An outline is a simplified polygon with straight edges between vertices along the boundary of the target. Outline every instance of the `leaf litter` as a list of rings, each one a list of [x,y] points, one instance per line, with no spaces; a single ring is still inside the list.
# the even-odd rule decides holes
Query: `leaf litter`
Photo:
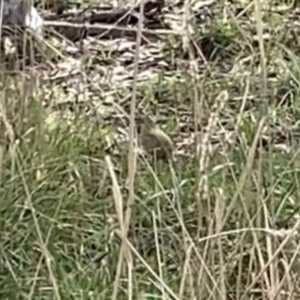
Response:
[[[128,113],[133,77],[136,32],[140,6],[126,5],[122,7],[94,4],[83,7],[71,8],[63,7],[42,9],[42,14],[45,19],[45,31],[50,41],[54,43],[63,55],[54,62],[46,62],[36,67],[40,83],[39,93],[49,111],[60,119],[63,111],[74,111],[75,106],[93,121],[116,124],[116,141],[119,133],[129,124],[124,113]],[[204,102],[203,116],[198,125],[201,130],[206,127],[211,106],[222,86],[228,89],[230,95],[226,109],[222,113],[222,130],[212,136],[212,143],[225,141],[231,144],[236,140],[234,124],[236,112],[239,106],[241,96],[245,91],[245,81],[251,76],[251,85],[247,96],[247,106],[251,103],[257,108],[259,96],[260,80],[259,58],[253,55],[257,46],[254,33],[255,25],[252,9],[247,10],[244,2],[226,7],[230,13],[226,17],[217,1],[193,1],[190,16],[192,26],[189,30],[199,73],[198,77]],[[186,86],[191,75],[190,57],[186,57],[182,47],[182,40],[186,32],[184,26],[184,5],[182,1],[146,1],[144,11],[143,38],[139,57],[138,90],[138,111],[148,114],[164,127],[166,120],[176,112],[176,127],[171,135],[179,155],[194,155],[194,125],[191,92],[185,93]],[[273,84],[276,95],[266,97],[294,98],[298,87],[297,83],[295,94],[282,95],[284,82],[291,79],[289,67],[283,61],[286,51],[279,47],[273,47],[268,67],[268,81]],[[290,9],[289,18],[275,27],[265,22],[266,39],[270,45],[274,43],[273,32],[282,38],[285,45],[294,47],[293,43],[298,43],[293,38],[297,29],[297,17],[299,9]],[[266,134],[266,139],[272,138],[274,142],[280,144],[277,148],[286,149],[288,140],[286,131],[295,126],[285,127],[275,125],[272,134]],[[167,86],[173,86],[179,99],[165,99],[164,94],[156,95],[162,79]],[[144,103],[145,91],[149,85],[153,87],[150,93],[154,93],[154,108]],[[278,15],[284,9],[281,5],[277,11]],[[230,14],[236,18],[231,21]],[[246,113],[253,108],[247,107]],[[54,34],[52,29],[60,34]],[[73,113],[68,113],[68,119]],[[255,117],[251,122],[257,122]],[[117,129],[121,125],[122,130]]]

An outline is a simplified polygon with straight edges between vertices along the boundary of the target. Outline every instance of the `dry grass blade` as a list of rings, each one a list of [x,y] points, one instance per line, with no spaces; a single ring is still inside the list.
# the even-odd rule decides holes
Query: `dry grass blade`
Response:
[[[202,228],[202,206],[201,202],[208,200],[208,175],[207,173],[209,165],[211,152],[211,138],[216,129],[217,124],[219,115],[228,100],[228,93],[225,89],[217,97],[215,102],[204,133],[199,144],[197,146],[197,152],[199,159],[199,177],[197,189],[197,195],[199,211],[198,218],[199,216],[199,229]]]
[[[142,257],[136,250],[131,243],[130,243],[127,238],[127,241],[126,239],[127,244],[131,250],[136,256],[143,264],[147,269],[150,273],[158,282],[165,290],[174,300],[179,300],[178,296],[166,285],[164,281],[161,280],[161,279],[151,267]]]
[[[112,182],[112,187],[115,204],[115,207],[119,224],[122,234],[125,234],[124,228],[123,209],[123,199],[122,195],[118,182],[116,175],[114,171],[114,167],[109,156],[106,156],[105,160],[106,160],[107,165],[110,175]]]
[[[4,156],[3,158],[4,154],[4,150],[3,146],[0,146],[0,187],[2,184],[2,178],[3,172],[3,168],[4,158],[3,160]]]
[[[241,176],[239,181],[237,190],[228,207],[227,206],[227,211],[224,217],[223,222],[223,226],[225,225],[230,215],[236,206],[237,205],[237,201],[240,196],[241,191],[242,191],[247,178],[251,172],[252,166],[254,161],[255,155],[259,141],[260,138],[265,124],[265,119],[263,118],[260,122],[257,129],[255,136],[247,157],[246,165]]]
[[[138,70],[139,57],[140,53],[139,51],[141,42],[142,35],[143,13],[144,4],[142,0],[141,5],[140,16],[138,26],[138,30],[136,42],[136,48],[134,64],[134,76],[132,96],[130,107],[130,115],[129,138],[128,168],[128,182],[129,194],[127,202],[127,208],[125,214],[125,223],[123,235],[122,243],[119,256],[118,268],[116,274],[114,289],[112,296],[112,300],[116,300],[117,298],[118,292],[121,273],[123,260],[123,256],[125,251],[124,247],[125,247],[124,239],[126,238],[128,229],[130,224],[131,214],[134,202],[134,187],[136,167],[135,136],[135,120],[136,98],[136,90]],[[128,265],[129,279],[128,284],[129,292],[128,299],[132,300],[132,268],[128,261]]]
[[[127,230],[124,223],[123,212],[123,200],[119,185],[115,174],[113,165],[109,156],[106,156],[106,161],[112,181],[112,185],[116,211],[119,223],[121,236],[122,237],[121,242],[120,254],[119,255],[120,258],[118,262],[117,269],[117,273],[121,274],[122,267],[122,263],[125,256],[126,260],[128,269],[130,271],[132,267],[132,261],[131,254],[128,248],[127,247],[124,239],[126,238]],[[131,285],[129,291],[133,289]],[[131,275],[131,273],[130,272],[129,273],[129,279]]]
[[[3,100],[2,102],[0,105],[0,114],[1,122],[3,123],[4,127],[4,132],[7,132],[8,137],[9,141],[10,144],[13,145],[15,141],[15,134],[12,125],[11,125],[7,116],[7,113],[4,107],[2,103],[5,102]]]
[[[56,300],[60,300],[61,298],[57,280],[54,275],[53,268],[51,262],[52,258],[50,252],[47,248],[45,243],[43,237],[36,212],[36,210],[33,205],[32,201],[32,197],[30,194],[29,189],[24,176],[22,168],[22,165],[19,158],[16,159],[17,162],[18,170],[21,176],[24,187],[26,191],[27,197],[26,201],[27,203],[33,218],[35,230],[36,230],[38,236],[38,240],[39,246],[45,260],[45,263],[47,267],[49,277],[53,288],[54,296]],[[23,157],[20,154],[19,157]]]
[[[251,290],[261,277],[266,271],[267,267],[268,268],[275,258],[277,258],[279,254],[287,243],[288,243],[291,238],[296,232],[300,225],[300,218],[295,224],[291,230],[287,235],[279,246],[273,254],[273,255],[267,262],[261,270],[255,277],[245,291],[241,298],[241,300],[247,299],[245,298],[248,296],[246,296],[249,291]]]

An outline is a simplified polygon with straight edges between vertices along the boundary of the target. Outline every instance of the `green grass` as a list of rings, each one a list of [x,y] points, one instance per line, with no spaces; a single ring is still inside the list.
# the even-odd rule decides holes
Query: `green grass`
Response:
[[[171,164],[138,155],[134,186],[134,201],[128,234],[125,239],[129,242],[130,256],[126,251],[122,260],[123,266],[116,299],[138,299],[299,299],[299,290],[297,237],[291,236],[286,245],[281,244],[293,228],[298,232],[299,196],[299,140],[297,135],[299,114],[299,67],[293,38],[280,27],[280,33],[265,41],[267,78],[269,89],[266,96],[262,93],[258,42],[245,32],[245,27],[254,31],[255,23],[230,16],[228,21],[223,21],[220,7],[216,8],[218,22],[204,29],[196,24],[194,37],[210,43],[205,54],[210,69],[200,70],[196,77],[187,67],[187,61],[174,63],[169,54],[182,59],[181,39],[177,35],[164,42],[165,60],[172,70],[166,71],[151,69],[152,78],[137,84],[137,110],[147,112],[167,132],[186,155],[175,152],[176,161]],[[78,82],[66,79],[67,87],[49,81],[39,85],[34,94],[29,93],[30,82],[19,75],[2,75],[0,95],[0,299],[111,299],[116,284],[118,261],[121,249],[122,223],[118,218],[119,209],[126,216],[130,194],[128,158],[128,114],[132,90],[114,79],[94,84],[92,79],[100,74],[86,66],[86,75],[91,79],[81,91]],[[267,119],[263,132],[258,132],[261,103],[268,100]],[[216,98],[224,89],[229,95],[222,109],[217,105]],[[74,88],[86,100],[86,109],[79,108]],[[199,135],[200,158],[194,151],[195,132]],[[226,74],[222,71],[224,61],[232,65],[235,70]],[[275,30],[278,25],[274,17],[269,19],[270,31]],[[74,107],[58,107],[57,102],[72,101]],[[265,141],[261,147],[255,144],[256,134]],[[290,98],[278,106],[285,94],[290,91]],[[214,55],[210,55],[209,46],[216,50]],[[195,131],[194,114],[199,124]],[[288,296],[275,298],[277,292]],[[133,266],[132,277],[127,267]],[[198,37],[202,30],[206,33],[204,37]],[[285,146],[288,151],[284,151],[278,145]],[[285,17],[293,12],[285,11]],[[210,125],[214,118],[217,124]],[[113,182],[113,171],[117,181]],[[108,162],[109,155],[113,169]]]

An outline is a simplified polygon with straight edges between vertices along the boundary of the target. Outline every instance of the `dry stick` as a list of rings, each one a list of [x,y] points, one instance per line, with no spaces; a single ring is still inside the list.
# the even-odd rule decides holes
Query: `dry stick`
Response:
[[[278,235],[279,230],[275,230],[263,228],[254,228],[256,227],[251,228],[247,227],[248,228],[243,228],[226,231],[224,231],[201,238],[198,241],[198,243],[202,243],[210,240],[217,239],[221,237],[227,237],[227,236],[235,234],[236,235],[242,233],[255,232],[259,232],[267,234],[273,237],[279,236]]]
[[[185,260],[183,264],[183,270],[182,270],[180,286],[179,291],[179,298],[182,299],[183,299],[184,292],[186,288],[186,285],[189,285],[188,278],[192,283],[194,282],[191,269],[191,263],[192,265],[191,259],[192,247],[189,247],[185,254]],[[194,290],[192,289],[190,293],[191,295],[191,299],[195,299]]]
[[[119,184],[118,183],[117,178],[115,174],[113,165],[109,156],[106,156],[105,158],[109,173],[112,181],[112,185],[113,197],[115,202],[115,206],[117,217],[121,232],[124,232],[124,228],[123,211],[123,199]]]
[[[104,30],[108,31],[103,33],[107,33],[112,30],[118,30],[124,32],[137,32],[137,41],[138,39],[139,32],[143,34],[164,35],[174,35],[179,36],[182,34],[179,32],[174,30],[162,29],[144,29],[142,28],[138,25],[138,28],[132,28],[118,25],[118,26],[114,25],[100,24],[89,24],[73,23],[61,21],[45,21],[44,26],[47,27],[67,27],[83,29],[95,29]],[[138,24],[142,23],[144,21],[139,19],[139,20]]]
[[[157,222],[155,213],[153,210],[152,215],[153,229],[154,233],[155,243],[156,252],[157,262],[157,266],[159,274],[159,276],[163,282],[163,272],[162,268],[163,264],[159,246],[159,242],[157,226],[156,222]],[[163,285],[161,290],[162,292],[162,299],[167,299],[166,297],[166,293],[164,288]]]
[[[3,17],[4,4],[4,0],[0,0],[0,33],[2,33],[2,29]],[[0,34],[0,45],[2,41],[2,34]]]
[[[216,197],[215,210],[215,232],[220,233],[222,229],[222,218],[226,209],[225,202],[226,204],[225,198],[223,192],[221,188],[219,188],[215,193]],[[218,238],[216,242],[218,249],[218,259],[220,262],[220,269],[219,280],[220,288],[224,296],[225,295],[227,294],[226,285],[226,281],[225,277],[226,271],[226,265],[224,259],[224,254],[227,250],[223,249],[223,244],[221,238]]]
[[[195,135],[195,140],[194,140],[196,156],[195,157],[196,161],[194,162],[198,165],[197,172],[197,179],[196,183],[199,187],[201,179],[200,160],[200,148],[201,150],[200,135],[198,131],[199,123],[203,114],[203,99],[202,94],[199,100],[199,94],[198,87],[199,83],[197,74],[199,74],[198,65],[196,61],[195,51],[191,45],[192,44],[198,52],[203,61],[207,68],[208,68],[207,62],[201,50],[196,44],[190,33],[189,27],[193,24],[190,24],[190,20],[192,20],[190,10],[191,1],[185,1],[184,12],[183,28],[184,28],[182,40],[183,46],[183,51],[188,51],[189,57],[189,61],[192,73],[193,93],[193,102],[194,107],[193,107]],[[199,237],[200,231],[202,227],[203,201],[199,192],[198,187],[195,196],[198,211],[197,218],[198,216],[197,237]],[[204,269],[204,265],[200,267],[197,278],[193,278],[192,271],[190,271],[188,275],[190,279],[190,282],[196,281],[198,286],[197,293],[201,295],[204,284],[203,275]],[[190,295],[194,294],[197,292],[192,288],[196,285],[190,283]],[[206,246],[203,251],[203,257],[206,257],[208,250]],[[187,290],[188,288],[183,285],[180,290],[181,296],[184,291],[184,286]],[[190,252],[189,247],[186,252]],[[198,283],[199,279],[202,280]]]
[[[136,166],[135,139],[135,118],[136,96],[137,83],[138,67],[140,48],[141,41],[142,35],[143,13],[144,9],[144,1],[142,0],[140,8],[140,16],[138,24],[138,29],[136,41],[136,47],[134,64],[133,87],[131,103],[130,112],[129,140],[128,168],[128,188],[129,192],[127,204],[127,208],[125,214],[125,218],[124,229],[122,233],[122,239],[121,246],[115,280],[112,298],[112,300],[117,300],[118,290],[121,274],[123,262],[123,259],[125,251],[130,251],[126,244],[125,238],[126,239],[129,227],[131,217],[132,209],[134,202],[134,186]],[[132,278],[132,271],[128,261],[129,278]],[[132,299],[132,289],[129,288],[130,293],[129,295],[129,299]],[[128,284],[132,286],[130,280]]]
[[[264,46],[263,31],[262,11],[261,4],[260,0],[255,0],[254,3],[255,12],[256,28],[258,37],[260,57],[261,77],[260,97],[261,105],[259,113],[259,121],[265,119],[265,124],[268,128],[268,118],[267,114],[268,112],[267,89],[267,80],[266,59]],[[274,268],[274,264],[270,262],[269,271],[269,277],[264,275],[265,282],[268,289],[268,297],[272,297],[272,288],[278,284],[275,283]],[[258,206],[260,205],[259,201],[263,201],[263,193],[262,188],[263,182],[262,159],[261,155],[259,155],[258,162],[258,190]],[[266,236],[267,252],[268,258],[272,257],[272,244],[270,238]],[[268,227],[268,216],[266,206],[264,205],[265,226]],[[259,143],[259,154],[263,148],[262,143],[262,139],[260,136]],[[270,162],[269,164],[269,175],[272,179],[272,167]],[[268,139],[268,147],[270,155],[273,147],[270,147],[270,142]],[[259,223],[259,218],[257,220]]]
[[[4,148],[1,144],[0,149],[0,186],[2,186],[2,177],[3,173],[4,159],[3,160],[4,152]]]
[[[124,235],[124,228],[123,207],[123,198],[121,192],[120,187],[118,183],[117,178],[115,174],[113,165],[109,156],[106,156],[105,158],[108,169],[112,182],[112,186],[113,196],[115,204],[115,208],[120,228],[120,232]],[[124,256],[129,266],[132,260],[131,257],[131,253],[125,249],[121,247],[120,253],[120,257],[119,258]],[[119,261],[118,266],[118,270],[122,271],[122,266]],[[115,288],[118,289],[118,283],[120,282],[115,281]],[[121,252],[122,250],[122,254],[121,256]],[[130,269],[130,267],[127,268]]]
[[[265,97],[267,94],[267,79],[266,62],[264,46],[263,33],[262,16],[261,11],[260,0],[255,0],[255,13],[257,29],[260,53],[261,73],[262,79],[261,96]],[[268,104],[265,98],[264,98],[260,100],[263,100],[262,111],[261,111],[264,115],[267,111],[267,104]]]
[[[203,112],[202,112],[201,108],[203,108],[202,97],[200,103],[199,102],[198,81],[197,83],[196,74],[199,74],[198,65],[195,61],[195,54],[193,49],[190,44],[191,38],[190,40],[189,25],[190,25],[188,21],[191,17],[190,16],[189,1],[186,1],[184,8],[184,18],[183,20],[184,34],[182,38],[183,50],[186,51],[188,50],[189,57],[192,74],[193,90],[193,100],[194,119],[195,139],[194,144],[195,142],[195,150],[196,154],[195,159],[196,159],[195,163],[198,164],[200,155],[198,150],[200,149],[200,138],[198,132],[199,123],[202,117]],[[199,194],[197,189],[195,197],[197,202],[198,212],[198,238],[201,226],[202,228],[202,202]],[[201,176],[199,168],[197,168],[197,182],[199,185],[200,178]]]

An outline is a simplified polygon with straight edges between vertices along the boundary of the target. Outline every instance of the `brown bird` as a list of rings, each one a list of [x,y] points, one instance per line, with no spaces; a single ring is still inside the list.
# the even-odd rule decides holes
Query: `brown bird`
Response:
[[[168,135],[164,132],[156,125],[154,123],[149,117],[145,116],[140,119],[141,123],[140,138],[140,143],[146,152],[153,154],[159,159],[168,160],[172,158],[172,153],[174,149],[174,145],[172,141]]]

